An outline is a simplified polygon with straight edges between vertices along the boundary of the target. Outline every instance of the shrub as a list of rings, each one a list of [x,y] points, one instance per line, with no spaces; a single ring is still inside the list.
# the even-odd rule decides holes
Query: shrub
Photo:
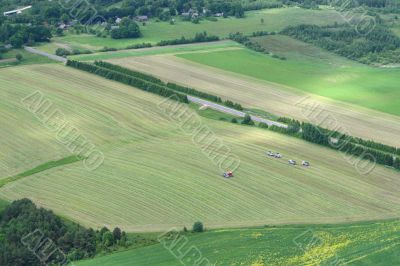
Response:
[[[69,50],[62,48],[58,48],[56,51],[56,55],[59,56],[65,57],[66,56],[71,55],[71,52]]]
[[[242,122],[241,123],[241,124],[248,125],[254,125],[254,121],[251,119],[250,115],[246,114]]]
[[[204,228],[202,222],[198,222],[200,221],[196,222],[193,224],[193,228],[192,231],[195,232],[203,232],[204,230]]]
[[[16,58],[19,62],[22,61],[23,57],[20,53],[17,53],[16,56]]]

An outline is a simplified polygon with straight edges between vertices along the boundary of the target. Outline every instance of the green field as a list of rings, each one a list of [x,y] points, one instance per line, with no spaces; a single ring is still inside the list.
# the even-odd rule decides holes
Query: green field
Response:
[[[338,225],[304,226],[288,226],[272,228],[240,229],[217,230],[198,234],[187,234],[188,241],[186,245],[181,241],[171,250],[179,255],[178,248],[182,247],[181,252],[183,253],[191,247],[196,247],[201,253],[202,257],[208,259],[212,265],[251,265],[255,266],[270,265],[344,265],[339,263],[349,263],[345,265],[397,265],[399,262],[398,251],[400,247],[400,221]],[[176,265],[180,263],[167,248],[160,244],[135,249],[75,263],[80,266],[102,265],[106,266],[155,265]],[[182,261],[190,265],[190,255],[185,255]],[[167,247],[171,246],[171,242],[167,242]]]
[[[9,204],[10,203],[1,199],[0,200],[0,214]]]
[[[19,65],[34,64],[54,63],[52,62],[55,62],[45,57],[34,54],[28,52],[23,49],[13,49],[3,54],[2,53],[2,58],[0,60],[0,68]],[[17,54],[21,54],[23,58],[21,62],[17,62],[15,59]]]
[[[54,43],[59,43],[70,46],[72,48],[77,48],[93,50],[98,50],[104,47],[110,47],[122,49],[137,43],[149,42],[154,44],[162,40],[167,40],[180,38],[183,36],[190,38],[194,37],[196,33],[206,31],[211,35],[216,35],[222,38],[226,37],[232,32],[239,31],[248,34],[257,31],[278,31],[290,25],[295,25],[304,23],[321,24],[325,25],[343,21],[343,19],[338,12],[328,9],[318,10],[314,10],[295,8],[281,8],[277,9],[269,9],[247,12],[245,18],[239,19],[233,17],[225,18],[221,18],[216,23],[208,20],[202,20],[199,24],[183,21],[178,18],[176,24],[172,25],[168,22],[157,22],[154,20],[149,21],[145,26],[140,26],[143,37],[135,39],[119,39],[103,38],[92,35],[82,34],[78,35],[74,34],[66,34],[66,36],[52,38]],[[45,45],[40,48],[46,51],[54,52],[58,47],[53,44]],[[263,17],[265,23],[260,23]],[[290,20],[286,19],[290,16]]]
[[[400,69],[377,68],[359,64],[324,51],[312,46],[284,36],[268,36],[254,39],[260,43],[269,51],[278,55],[285,56],[287,60],[276,59],[268,55],[264,55],[246,49],[226,51],[216,51],[207,53],[179,54],[178,57],[206,65],[268,81],[292,87],[307,92],[337,100],[350,103],[396,115],[400,115],[400,107],[399,103],[400,93],[398,86],[400,82]]]
[[[24,172],[10,177],[2,178],[0,180],[0,188],[8,183],[10,183],[25,177],[30,176],[37,173],[45,171],[52,168],[61,166],[67,164],[73,163],[81,160],[82,159],[78,157],[73,155],[56,161],[50,161],[28,170]]]
[[[221,170],[202,152],[201,147],[194,143],[191,136],[183,134],[176,123],[170,121],[157,106],[163,98],[92,75],[59,65],[58,64],[25,66],[1,69],[0,91],[2,100],[0,107],[0,122],[9,126],[1,127],[1,176],[12,176],[48,162],[73,155],[56,140],[56,133],[48,130],[36,117],[21,105],[21,99],[38,89],[63,112],[66,119],[105,155],[104,163],[94,171],[89,171],[79,162],[58,166],[9,183],[0,189],[1,198],[9,200],[28,197],[38,204],[53,210],[57,213],[88,226],[99,227],[105,225],[112,227],[119,226],[127,231],[160,231],[175,226],[190,226],[195,220],[202,220],[209,228],[294,223],[320,223],[398,217],[400,209],[398,203],[400,182],[397,171],[378,166],[368,176],[361,176],[351,164],[338,152],[270,131],[203,118],[201,120],[241,161],[240,167],[235,173],[235,178],[228,180],[221,177]],[[299,161],[306,160],[311,162],[312,168],[291,167],[286,163],[289,158]],[[267,150],[280,151],[285,157],[281,160],[270,159],[264,155]]]
[[[172,46],[161,47],[157,47],[141,49],[137,49],[123,50],[107,52],[101,52],[90,54],[86,54],[70,56],[69,58],[74,60],[85,61],[103,60],[139,56],[153,55],[164,54],[174,54],[195,52],[210,51],[216,51],[238,49],[242,47],[242,46],[235,42],[227,40],[228,41],[223,41],[207,43],[199,44],[192,44]]]

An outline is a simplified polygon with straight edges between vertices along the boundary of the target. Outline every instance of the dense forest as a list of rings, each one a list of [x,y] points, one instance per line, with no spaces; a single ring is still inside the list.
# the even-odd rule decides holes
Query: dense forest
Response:
[[[301,25],[287,28],[282,31],[282,34],[288,35],[300,40],[304,41],[334,52],[351,59],[359,61],[363,63],[379,63],[383,64],[396,63],[400,63],[400,38],[395,35],[387,28],[382,24],[378,24],[369,31],[365,32],[360,31],[346,24],[341,25],[337,25],[325,26],[325,27],[313,25]]]
[[[87,229],[77,224],[62,219],[57,216],[51,211],[42,208],[38,208],[28,198],[12,202],[0,215],[0,265],[5,266],[18,266],[22,265],[37,266],[45,264],[48,265],[64,265],[69,261],[92,257],[96,254],[102,252],[108,252],[131,245],[126,233],[117,228],[111,231],[105,227],[100,230]]]

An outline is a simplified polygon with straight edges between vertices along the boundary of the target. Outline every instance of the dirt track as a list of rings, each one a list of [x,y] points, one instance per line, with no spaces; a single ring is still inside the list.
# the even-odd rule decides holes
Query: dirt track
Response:
[[[400,147],[400,117],[395,116],[313,95],[303,93],[297,90],[235,74],[195,63],[169,55],[157,55],[155,56],[131,57],[127,58],[110,60],[111,62],[155,75],[165,80],[171,81],[196,88],[240,103],[246,107],[260,109],[281,116],[286,116],[313,123],[366,139],[370,139],[390,145]]]

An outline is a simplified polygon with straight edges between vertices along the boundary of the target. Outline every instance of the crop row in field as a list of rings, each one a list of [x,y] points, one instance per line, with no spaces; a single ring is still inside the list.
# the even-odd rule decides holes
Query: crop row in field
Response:
[[[354,167],[337,152],[293,138],[262,129],[226,123],[204,118],[199,119],[242,161],[233,179],[222,179],[220,170],[202,151],[201,147],[192,141],[192,136],[183,134],[176,123],[170,121],[157,106],[163,98],[92,75],[58,65],[34,65],[0,70],[3,77],[0,86],[2,100],[0,117],[8,127],[2,127],[2,142],[7,144],[0,152],[11,172],[22,172],[48,161],[68,156],[68,150],[55,140],[54,132],[49,131],[29,112],[20,105],[20,98],[38,89],[58,107],[68,121],[104,153],[104,163],[94,171],[89,171],[79,162],[52,168],[8,184],[0,189],[1,197],[9,200],[26,197],[45,207],[88,226],[98,227],[103,225],[118,226],[128,231],[161,231],[173,226],[189,226],[196,220],[201,220],[210,227],[226,227],[268,224],[316,222],[320,223],[395,217],[399,215],[399,194],[400,182],[397,171],[378,166],[367,176],[361,176]],[[312,163],[312,168],[291,167],[286,163],[287,159],[306,160]],[[277,160],[265,157],[265,150],[280,151],[285,159]]]

